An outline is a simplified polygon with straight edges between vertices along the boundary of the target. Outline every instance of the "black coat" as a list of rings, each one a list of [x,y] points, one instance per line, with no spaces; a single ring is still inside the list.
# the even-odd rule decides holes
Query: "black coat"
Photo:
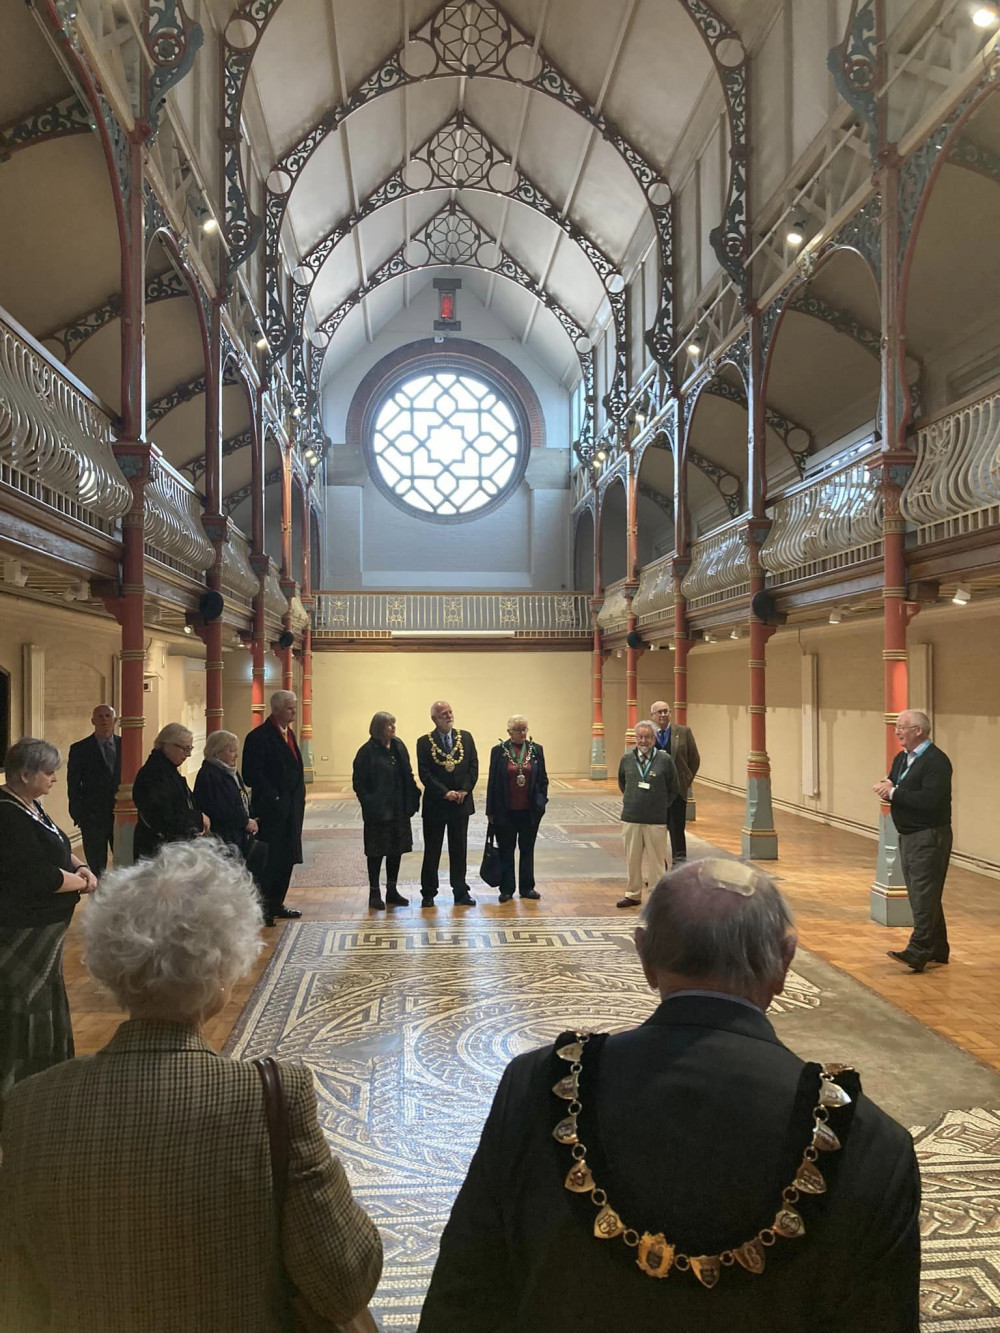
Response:
[[[0,844],[4,848],[0,860],[0,927],[16,929],[48,925],[70,919],[80,896],[77,892],[58,892],[64,880],[62,871],[72,872],[71,845],[66,835],[51,822],[43,823],[35,819],[14,796],[0,791]]]
[[[67,770],[67,791],[70,815],[76,825],[82,829],[88,826],[106,827],[113,822],[115,797],[121,780],[121,737],[113,736],[116,758],[114,770],[109,771],[96,736],[92,735],[71,745],[68,753]]]
[[[502,742],[491,749],[487,788],[486,813],[496,825],[508,822],[508,755]],[[544,814],[548,797],[548,781],[543,748],[532,741],[531,746],[532,761],[528,779],[528,809],[537,823]]]
[[[237,850],[241,855],[245,855],[249,840],[246,828],[248,814],[241,797],[239,781],[213,763],[205,760],[196,776],[194,788],[194,801],[198,808],[209,818],[211,825],[211,834]]]
[[[471,794],[478,780],[479,768],[475,742],[469,732],[456,730],[451,735],[461,738],[464,752],[462,762],[450,772],[434,759],[430,736],[426,734],[419,737],[416,746],[418,773],[423,789],[423,819],[444,822],[456,815],[467,818],[474,813],[474,804]],[[469,793],[461,805],[445,800],[448,790],[463,790]],[[435,744],[440,752],[439,738],[434,732]]]
[[[604,1241],[593,1236],[597,1207],[563,1187],[571,1156],[551,1135],[567,1104],[553,1096],[554,1066],[568,1072],[549,1047],[517,1057],[503,1075],[480,1144],[448,1221],[419,1327],[421,1333],[506,1333],[510,1331],[672,1333],[918,1333],[920,1177],[910,1135],[862,1094],[848,1111],[831,1112],[831,1126],[846,1139],[842,1151],[819,1154],[828,1193],[799,1201],[806,1234],[768,1247],[764,1273],[723,1268],[717,1287],[707,1292],[690,1272],[671,1271],[665,1281],[645,1276],[620,1238]],[[730,1000],[695,996],[666,1000],[643,1026],[605,1039],[595,1089],[582,1084],[580,1134],[594,1178],[626,1225],[663,1236],[691,1255],[717,1254],[752,1237],[772,1219],[811,1134],[816,1081],[803,1078],[804,1062],[780,1043],[763,1013]]]
[[[154,749],[138,772],[133,787],[133,799],[139,815],[135,831],[133,850],[135,859],[154,856],[165,843],[184,840],[197,836],[203,829],[202,816],[195,804],[186,780],[179,770],[160,749]]]
[[[414,779],[407,749],[399,737],[393,737],[388,749],[373,737],[357,751],[353,766],[353,788],[361,805],[364,823],[384,823],[410,817],[419,809],[420,791]]]
[[[251,814],[258,820],[260,840],[267,844],[270,865],[299,864],[302,860],[302,829],[305,807],[305,789],[303,764],[294,733],[289,729],[295,749],[288,745],[279,728],[268,719],[245,737],[241,767],[244,780],[252,790]]]
[[[890,770],[889,778],[896,788],[890,803],[890,812],[897,831],[902,834],[951,825],[951,804],[952,766],[946,754],[932,743],[913,763],[903,780],[899,780],[905,764],[905,752],[901,751],[895,758]]]

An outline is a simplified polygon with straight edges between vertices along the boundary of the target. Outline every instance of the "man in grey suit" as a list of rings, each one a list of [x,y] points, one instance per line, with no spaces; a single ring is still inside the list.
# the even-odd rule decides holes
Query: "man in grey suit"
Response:
[[[684,861],[687,857],[685,829],[688,791],[700,767],[700,755],[691,729],[685,725],[672,724],[670,705],[661,699],[652,704],[651,713],[656,729],[655,741],[657,749],[667,750],[675,763],[680,789],[668,811],[667,821],[673,862]]]

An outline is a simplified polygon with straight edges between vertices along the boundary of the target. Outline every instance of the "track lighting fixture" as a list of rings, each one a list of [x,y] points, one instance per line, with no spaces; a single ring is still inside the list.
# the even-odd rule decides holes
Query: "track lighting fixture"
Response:
[[[689,355],[693,358],[697,358],[700,356],[701,352],[700,344],[696,341],[692,340],[687,345],[686,349]]]
[[[218,220],[209,213],[202,222],[201,227],[204,234],[211,235],[218,231],[219,227]]]
[[[968,584],[959,583],[953,596],[952,601],[958,605],[965,605],[969,603],[972,595],[971,589]]]
[[[1000,22],[1000,9],[996,3],[979,3],[973,8],[972,17],[973,24],[979,28],[986,29]]]

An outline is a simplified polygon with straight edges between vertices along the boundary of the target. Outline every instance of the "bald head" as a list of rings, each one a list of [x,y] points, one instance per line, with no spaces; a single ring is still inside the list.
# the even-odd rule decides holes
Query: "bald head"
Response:
[[[443,734],[448,733],[453,728],[454,716],[452,706],[448,701],[438,700],[433,703],[430,710],[432,720],[439,731]]]
[[[664,996],[676,990],[699,989],[737,995],[765,1009],[774,995],[781,992],[795,948],[790,911],[771,879],[741,862],[712,858],[689,863],[662,878],[648,899],[641,926],[636,930],[636,945],[648,983]]]

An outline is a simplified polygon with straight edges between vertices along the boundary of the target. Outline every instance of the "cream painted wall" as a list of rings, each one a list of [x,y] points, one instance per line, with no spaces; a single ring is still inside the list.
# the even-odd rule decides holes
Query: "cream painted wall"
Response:
[[[371,715],[382,708],[396,713],[398,731],[414,758],[415,739],[430,728],[429,705],[442,696],[454,705],[457,726],[474,734],[482,768],[496,740],[506,737],[506,718],[516,711],[528,716],[532,737],[544,746],[549,774],[584,776],[589,772],[590,734],[590,653],[581,652],[478,652],[351,652],[315,653],[313,661],[315,767],[317,778],[345,778],[350,774],[355,752],[366,741]]]

